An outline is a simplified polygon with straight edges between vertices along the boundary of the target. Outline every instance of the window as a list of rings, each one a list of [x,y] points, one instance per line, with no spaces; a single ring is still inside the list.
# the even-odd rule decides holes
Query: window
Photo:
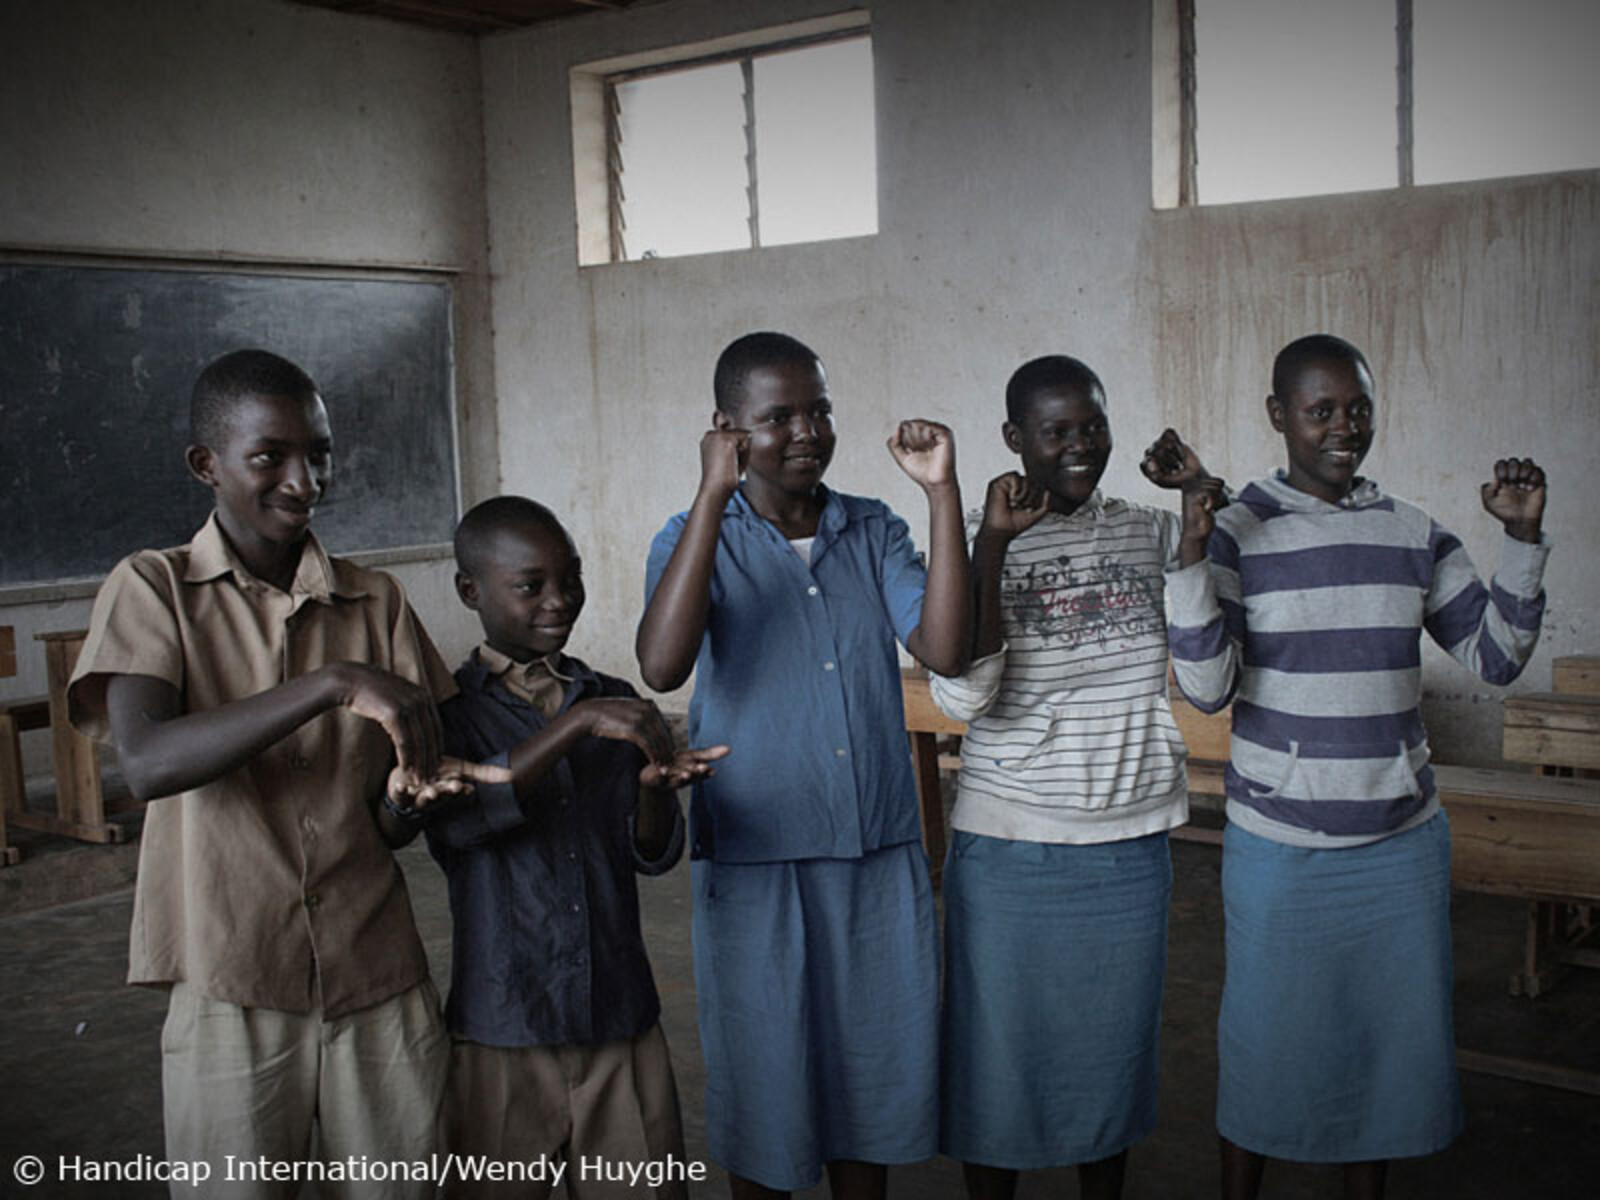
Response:
[[[877,227],[874,105],[870,38],[857,12],[841,27],[765,39],[756,44],[623,67],[594,63],[574,71],[575,155],[585,148],[579,117],[596,86],[603,125],[604,237],[595,229],[600,201],[591,171],[587,197],[579,174],[580,262],[630,261],[873,234]]]
[[[1157,206],[1221,203],[1394,187],[1600,166],[1600,77],[1588,63],[1600,38],[1600,5],[1586,0],[1344,0],[1178,0],[1157,5],[1154,32],[1158,68],[1154,81]]]

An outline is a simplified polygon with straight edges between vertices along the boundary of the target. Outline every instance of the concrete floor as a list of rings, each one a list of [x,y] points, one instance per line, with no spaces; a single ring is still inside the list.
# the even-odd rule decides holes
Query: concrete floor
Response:
[[[22,883],[0,887],[0,966],[0,1197],[111,1197],[164,1196],[161,1186],[55,1183],[24,1190],[12,1178],[13,1161],[25,1154],[123,1160],[162,1153],[158,1038],[166,1001],[160,992],[123,986],[131,892],[125,885],[125,847],[56,847],[34,844],[24,865],[35,876],[102,878],[117,891],[19,913]],[[1127,1200],[1179,1200],[1216,1194],[1212,1113],[1215,1059],[1213,1039],[1222,965],[1218,849],[1174,842],[1175,888],[1163,1034],[1163,1083],[1160,1126],[1132,1155]],[[1560,1199],[1600,1195],[1600,1098],[1464,1072],[1468,1131],[1449,1151],[1425,1160],[1396,1163],[1389,1179],[1393,1200],[1517,1200],[1524,1197]],[[1578,971],[1552,993],[1533,1001],[1508,997],[1504,981],[1519,949],[1524,907],[1516,901],[1460,894],[1456,897],[1457,1015],[1460,1044],[1476,1049],[1600,1071],[1600,971]],[[704,1159],[703,1072],[696,1039],[689,928],[688,870],[683,867],[662,878],[641,880],[645,920],[683,1099],[689,1157]],[[417,917],[438,979],[448,978],[449,925],[441,875],[419,846],[402,854]],[[1264,1196],[1298,1200],[1340,1195],[1336,1169],[1276,1163],[1269,1168]],[[957,1165],[941,1159],[891,1173],[891,1194],[901,1200],[960,1197]],[[1075,1197],[1075,1174],[1065,1169],[1025,1178],[1023,1197]],[[727,1194],[716,1170],[696,1195]]]

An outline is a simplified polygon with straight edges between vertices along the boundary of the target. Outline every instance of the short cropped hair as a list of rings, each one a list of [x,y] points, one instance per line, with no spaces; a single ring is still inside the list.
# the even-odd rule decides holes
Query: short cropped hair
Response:
[[[546,506],[526,497],[515,495],[502,495],[481,502],[466,513],[455,530],[453,544],[458,570],[468,576],[476,576],[483,566],[485,550],[494,535],[506,530],[531,524],[570,542],[570,536],[552,511]]]
[[[190,416],[190,440],[192,444],[214,448],[226,438],[234,405],[241,399],[253,396],[285,396],[301,399],[317,396],[319,390],[307,373],[289,360],[265,350],[247,349],[233,352],[216,359],[203,369],[196,381],[191,395]]]
[[[716,408],[726,414],[735,412],[744,396],[749,374],[757,368],[799,365],[806,366],[820,363],[820,357],[811,349],[797,339],[782,333],[765,331],[751,333],[738,338],[723,350],[716,364],[713,383]]]
[[[1330,334],[1320,333],[1300,338],[1290,343],[1278,352],[1272,368],[1272,391],[1274,396],[1283,399],[1295,388],[1301,374],[1314,362],[1343,362],[1363,368],[1370,377],[1371,369],[1361,350],[1346,340]]]
[[[1042,392],[1077,391],[1105,406],[1105,394],[1102,382],[1094,371],[1078,359],[1063,355],[1050,355],[1033,359],[1019,367],[1012,375],[1006,387],[1006,408],[1008,421],[1015,425],[1021,424],[1034,400]]]

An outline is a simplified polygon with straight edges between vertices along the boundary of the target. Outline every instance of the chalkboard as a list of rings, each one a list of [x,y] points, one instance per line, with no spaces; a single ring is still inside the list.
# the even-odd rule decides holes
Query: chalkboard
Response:
[[[345,553],[448,541],[457,515],[449,283],[441,279],[273,274],[228,270],[138,269],[51,263],[0,266],[0,587],[98,576],[135,549],[184,544],[208,515],[211,493],[184,468],[190,391],[201,368],[219,355],[241,348],[265,348],[297,362],[316,380],[329,412],[334,438],[334,484],[319,506],[314,528],[327,547]]]

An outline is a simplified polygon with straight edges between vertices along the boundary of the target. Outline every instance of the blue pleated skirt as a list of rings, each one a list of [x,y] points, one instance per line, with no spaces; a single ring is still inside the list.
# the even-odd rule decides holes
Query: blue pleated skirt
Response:
[[[944,877],[946,955],[941,1150],[960,1160],[1020,1170],[1093,1161],[1123,1151],[1154,1128],[1159,1068],[1158,1039],[1172,873],[1167,834],[1093,845],[1063,845],[1003,840],[958,831],[953,838]]]
[[[819,1182],[825,1162],[844,1159],[890,1164],[922,1161],[936,1153],[938,1108],[938,936],[926,856],[919,843],[907,843],[846,860],[822,859],[756,864],[692,863],[694,956],[700,1032],[706,1067],[706,1123],[710,1157],[732,1173],[779,1190],[800,1190]]]
[[[1348,1162],[1424,1155],[1444,1148],[1459,1134],[1463,1120],[1454,1050],[1449,902],[1450,852],[1448,820],[1442,812],[1420,827],[1369,845],[1337,849],[1306,849],[1285,845],[1227,826],[1222,875],[1226,925],[1226,972],[1219,1024],[1218,1130],[1242,1148],[1273,1157],[1312,1162]]]

